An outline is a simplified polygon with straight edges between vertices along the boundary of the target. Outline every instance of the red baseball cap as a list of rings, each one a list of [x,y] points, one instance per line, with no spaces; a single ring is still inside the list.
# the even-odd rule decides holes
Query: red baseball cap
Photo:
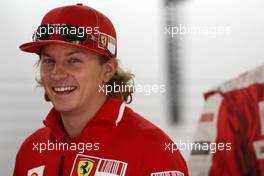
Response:
[[[79,47],[85,49],[95,52],[108,58],[116,57],[117,51],[117,43],[116,32],[114,27],[111,21],[104,15],[100,12],[90,7],[80,4],[75,5],[65,6],[56,8],[50,11],[46,14],[42,20],[41,24],[38,28],[34,33],[33,38],[33,42],[23,43],[19,48],[23,51],[33,53],[35,53],[39,55],[43,46],[53,44],[59,44]]]

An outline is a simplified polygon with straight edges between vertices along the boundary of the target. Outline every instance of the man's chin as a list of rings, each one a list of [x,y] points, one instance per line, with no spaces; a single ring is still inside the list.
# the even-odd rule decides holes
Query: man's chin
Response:
[[[53,103],[54,108],[59,112],[64,113],[70,112],[74,111],[75,107],[74,105],[65,103],[61,104],[55,103]]]

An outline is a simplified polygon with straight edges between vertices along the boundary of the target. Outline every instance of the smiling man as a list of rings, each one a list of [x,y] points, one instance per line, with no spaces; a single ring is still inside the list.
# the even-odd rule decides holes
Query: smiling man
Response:
[[[48,98],[52,101],[55,109],[61,113],[63,125],[66,131],[70,137],[77,137],[86,124],[95,114],[104,103],[106,101],[107,97],[103,91],[101,92],[98,91],[98,86],[108,82],[117,70],[117,64],[116,59],[110,59],[104,64],[100,64],[97,54],[86,50],[71,46],[63,45],[50,45],[43,47],[40,57],[40,73],[42,82],[41,83],[44,87]]]
[[[78,5],[60,7],[52,10],[45,15],[40,25],[33,35],[33,42],[26,43],[20,46],[21,50],[39,55],[40,78],[39,83],[44,89],[46,101],[51,101],[53,106],[44,121],[45,126],[34,133],[24,141],[17,155],[14,176],[21,176],[25,175],[36,176],[46,175],[51,176],[60,175],[69,176],[151,176],[172,175],[179,176],[188,175],[186,164],[178,150],[166,151],[165,146],[173,143],[171,139],[157,127],[136,113],[124,104],[132,102],[132,92],[131,88],[133,75],[122,70],[118,65],[116,57],[117,51],[116,32],[111,22],[105,15],[90,7],[77,4]],[[106,89],[115,86],[125,86],[130,87],[117,92],[112,88],[106,92]]]

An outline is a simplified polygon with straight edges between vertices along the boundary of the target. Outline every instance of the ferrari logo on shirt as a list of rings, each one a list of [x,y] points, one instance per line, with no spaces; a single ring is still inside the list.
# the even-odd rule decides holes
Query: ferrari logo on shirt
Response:
[[[80,176],[125,176],[127,165],[127,163],[121,161],[103,158],[80,154],[77,154],[77,155],[74,162],[70,176]]]
[[[78,163],[78,167],[77,172],[78,176],[90,176],[90,174],[92,170],[94,165],[94,161],[89,159],[83,158],[81,158]]]

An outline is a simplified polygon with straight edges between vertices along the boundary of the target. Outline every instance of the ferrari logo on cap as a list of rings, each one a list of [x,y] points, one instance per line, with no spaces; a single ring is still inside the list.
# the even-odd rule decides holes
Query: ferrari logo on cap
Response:
[[[104,48],[107,46],[108,41],[108,37],[106,35],[102,34],[100,36],[100,46]]]
[[[100,32],[99,35],[98,44],[98,48],[102,48],[100,49],[106,50],[113,55],[115,55],[116,51],[116,39],[114,37],[104,33]]]
[[[82,158],[79,160],[77,172],[78,176],[89,176],[92,170],[94,165],[94,161],[90,159],[84,158]]]

